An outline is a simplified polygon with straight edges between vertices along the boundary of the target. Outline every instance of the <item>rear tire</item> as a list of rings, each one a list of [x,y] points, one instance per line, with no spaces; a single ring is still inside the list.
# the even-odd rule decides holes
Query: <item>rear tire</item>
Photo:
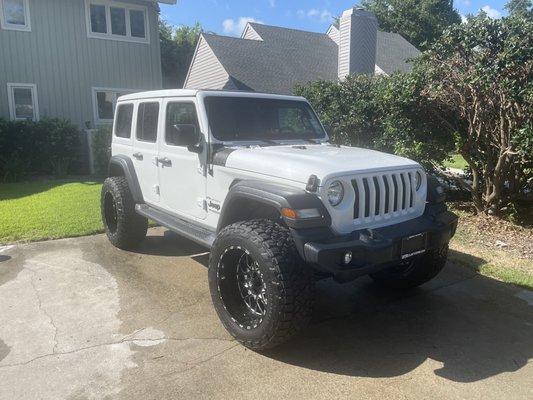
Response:
[[[448,244],[439,248],[430,250],[421,256],[417,257],[407,264],[395,266],[371,275],[372,279],[381,286],[396,289],[410,289],[421,285],[429,281],[438,275],[445,265],[447,260]]]
[[[265,350],[276,346],[288,340],[307,325],[311,317],[312,305],[314,298],[314,283],[312,271],[300,259],[288,229],[277,223],[269,220],[253,220],[234,224],[222,229],[212,247],[209,264],[209,280],[210,290],[215,309],[221,321],[229,333],[245,346],[256,351]]]
[[[125,177],[110,177],[105,180],[101,192],[101,209],[102,219],[108,239],[115,247],[127,250],[137,247],[144,239],[146,235],[148,226],[147,218],[140,215],[135,212],[135,203],[127,181]]]

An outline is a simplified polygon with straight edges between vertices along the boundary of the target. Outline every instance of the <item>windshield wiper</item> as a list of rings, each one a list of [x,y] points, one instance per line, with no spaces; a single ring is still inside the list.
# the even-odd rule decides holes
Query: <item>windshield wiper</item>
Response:
[[[273,140],[269,139],[261,138],[248,137],[240,140],[255,141],[257,141],[265,143],[271,145],[279,145],[279,143]]]

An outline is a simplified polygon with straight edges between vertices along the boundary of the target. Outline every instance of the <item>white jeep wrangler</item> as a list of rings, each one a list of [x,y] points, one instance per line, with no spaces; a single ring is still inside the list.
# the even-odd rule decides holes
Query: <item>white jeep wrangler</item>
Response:
[[[457,217],[446,210],[442,189],[435,179],[428,179],[420,165],[407,159],[366,149],[345,147],[328,143],[328,135],[305,98],[251,93],[185,90],[167,90],[127,95],[119,98],[113,130],[112,151],[109,173],[102,190],[102,218],[111,244],[123,249],[133,248],[145,238],[148,218],[210,249],[209,282],[214,307],[227,330],[245,346],[259,351],[283,343],[310,320],[315,278],[331,277],[343,283],[368,274],[378,283],[392,288],[412,288],[432,279],[445,265],[449,240],[455,233]]]

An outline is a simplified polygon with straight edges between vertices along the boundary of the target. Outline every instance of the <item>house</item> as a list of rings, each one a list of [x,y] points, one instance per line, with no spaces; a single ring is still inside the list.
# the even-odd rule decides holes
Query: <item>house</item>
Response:
[[[353,8],[344,12],[340,19],[338,26],[332,25],[325,34],[290,29],[254,23],[247,23],[241,38],[205,34],[201,36],[185,82],[184,88],[234,90],[246,90],[284,94],[292,93],[294,86],[321,79],[331,81],[343,79],[350,74],[388,74],[408,71],[412,68],[409,60],[417,56],[420,52],[399,34],[380,31],[374,14],[358,8]]]
[[[44,117],[60,117],[68,119],[82,128],[89,128],[112,121],[116,99],[122,94],[162,87],[161,59],[158,31],[159,3],[176,4],[175,0],[0,0],[0,117],[18,120],[37,120]]]

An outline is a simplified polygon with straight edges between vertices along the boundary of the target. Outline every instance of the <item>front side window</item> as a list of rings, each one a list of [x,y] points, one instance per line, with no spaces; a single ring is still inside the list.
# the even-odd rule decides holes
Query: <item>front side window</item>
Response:
[[[93,89],[94,93],[95,121],[97,123],[111,123],[113,120],[117,101],[119,97],[128,93],[132,93],[130,91],[107,89],[97,89]]]
[[[178,140],[174,134],[175,130],[173,125],[192,125],[196,127],[197,131],[199,131],[199,127],[196,109],[194,104],[186,102],[179,103],[170,103],[167,105],[165,135],[165,140],[167,144],[179,146]]]
[[[37,121],[39,118],[37,96],[37,87],[33,84],[8,84],[8,96],[11,120],[30,120]]]
[[[23,30],[30,31],[29,4],[28,0],[0,0],[0,20],[1,24],[4,29],[19,30]]]
[[[149,103],[143,103],[139,104],[137,118],[137,131],[136,136],[138,140],[152,143],[156,142],[157,135],[157,131],[159,112],[159,103],[155,102]]]
[[[133,113],[133,104],[124,104],[117,107],[115,135],[122,138],[130,138],[131,134],[132,121]]]
[[[89,37],[108,39],[134,41],[148,43],[148,36],[147,10],[145,7],[115,2],[111,2],[108,0],[86,0],[88,19],[88,31]]]
[[[285,100],[222,96],[212,96],[205,99],[210,128],[215,138],[224,141],[262,140],[277,140],[322,139],[326,136],[324,130],[312,109],[306,102],[294,100]]]

